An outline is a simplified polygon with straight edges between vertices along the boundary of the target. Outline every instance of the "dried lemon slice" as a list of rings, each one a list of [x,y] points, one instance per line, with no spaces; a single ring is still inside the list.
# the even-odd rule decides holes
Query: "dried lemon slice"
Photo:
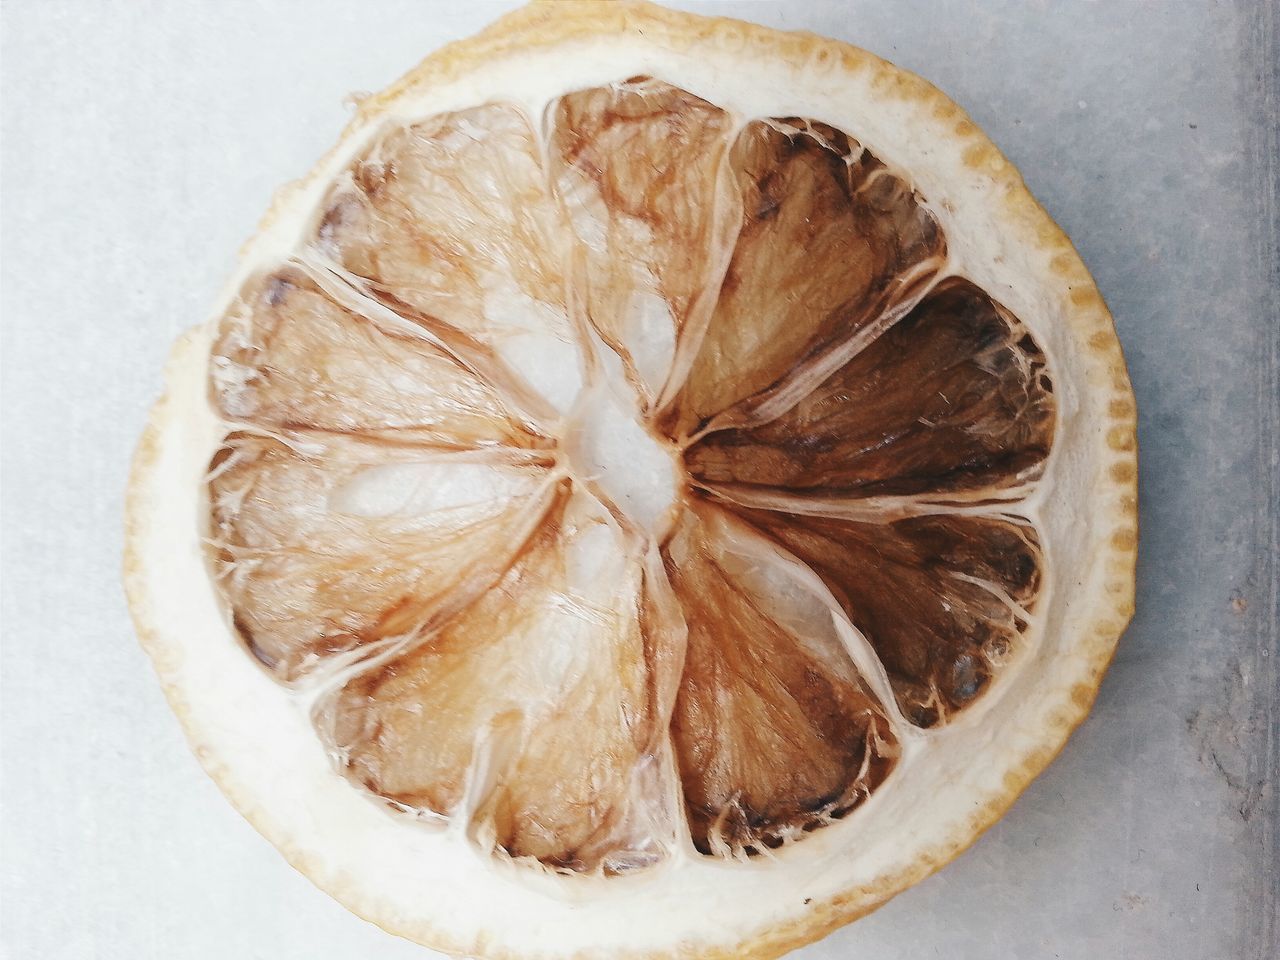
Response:
[[[335,151],[276,201],[214,318],[179,342],[131,481],[126,581],[139,630],[201,761],[247,817],[324,890],[389,930],[444,949],[488,956],[775,956],[869,910],[957,854],[1014,799],[1082,718],[1133,603],[1134,404],[1110,319],[1079,259],[1002,158],[951,102],[918,79],[846,45],[632,3],[536,5],[429,59],[390,91],[366,101]]]

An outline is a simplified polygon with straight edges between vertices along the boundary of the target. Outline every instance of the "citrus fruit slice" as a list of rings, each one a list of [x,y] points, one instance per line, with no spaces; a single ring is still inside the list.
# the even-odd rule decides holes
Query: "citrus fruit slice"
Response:
[[[248,819],[322,889],[388,930],[445,950],[495,957],[775,956],[873,908],[952,858],[1010,804],[1084,716],[1132,606],[1135,543],[1135,406],[1111,320],[1082,262],[997,151],[952,102],[919,79],[845,44],[630,3],[536,4],[431,57],[386,93],[367,99],[335,149],[272,206],[212,319],[180,340],[135,463],[128,504],[126,584],[140,634],[201,762]]]

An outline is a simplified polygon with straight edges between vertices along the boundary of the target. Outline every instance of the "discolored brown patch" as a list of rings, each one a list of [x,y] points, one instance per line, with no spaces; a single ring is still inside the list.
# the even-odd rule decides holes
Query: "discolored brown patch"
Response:
[[[712,432],[686,451],[689,472],[701,483],[780,488],[830,497],[917,494],[936,495],[1008,486],[1033,478],[1048,454],[1054,431],[1054,402],[1042,352],[1022,326],[972,284],[954,279],[936,289],[914,310],[809,393],[789,411],[760,427]]]
[[[888,313],[918,296],[940,262],[945,243],[938,226],[907,185],[846,134],[821,124],[795,119],[750,122],[734,143],[730,159],[741,211],[739,233],[715,308],[675,408],[665,417],[672,436],[684,436],[738,404],[744,414]]]
[[[1124,527],[1114,531],[1111,538],[1111,542],[1114,548],[1119,551],[1131,551],[1137,548],[1137,534],[1135,529]]]
[[[1136,466],[1132,463],[1127,461],[1124,461],[1113,464],[1109,471],[1112,479],[1120,483],[1128,483],[1133,481],[1136,477]]]
[[[751,590],[737,571],[744,561],[734,557],[715,507],[700,505],[687,511],[663,555],[688,627],[687,658],[671,726],[693,840],[701,852],[719,854],[773,847],[845,814],[873,792],[891,770],[897,753],[896,740],[881,710],[821,614],[802,627],[788,620],[769,601]]]
[[[853,624],[865,635],[886,669],[900,707],[909,721],[924,728],[943,721],[976,700],[1015,650],[1039,591],[1041,555],[1034,529],[1005,520],[970,516],[926,516],[881,523],[782,514],[770,511],[738,509],[744,517],[806,563],[821,577]]]
[[[1136,433],[1132,426],[1124,425],[1119,425],[1109,428],[1107,435],[1107,444],[1113,451],[1130,451],[1136,448]]]
[[[1128,418],[1134,416],[1135,408],[1133,402],[1127,399],[1115,399],[1110,402],[1108,410],[1110,416],[1115,419]]]

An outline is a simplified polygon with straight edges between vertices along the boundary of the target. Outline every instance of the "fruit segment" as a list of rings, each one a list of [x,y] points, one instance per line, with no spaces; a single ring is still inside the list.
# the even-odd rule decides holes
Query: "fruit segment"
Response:
[[[623,359],[633,382],[651,404],[668,378],[678,336],[695,315],[710,307],[736,223],[736,211],[728,211],[729,197],[718,203],[718,174],[732,134],[731,120],[725,112],[686,92],[652,79],[638,78],[625,83],[573,93],[561,98],[550,110],[550,159],[553,181],[578,244],[580,290],[589,319],[601,336]]]
[[[570,235],[548,190],[535,136],[525,116],[514,106],[491,104],[388,130],[353,167],[331,198],[315,239],[316,248],[389,304],[447,325],[489,348],[559,412],[569,407],[581,382],[581,357],[566,312],[563,277]]]
[[[621,872],[646,865],[662,857],[672,841],[671,784],[665,778],[661,728],[650,699],[640,561],[590,498],[563,492],[542,526],[498,584],[457,617],[349,681],[322,710],[334,748],[350,777],[386,800],[445,816],[466,818],[471,835],[483,846],[566,870]]]
[[[542,469],[528,464],[477,461],[471,458],[336,436],[294,439],[294,445],[246,434],[232,434],[214,459],[209,479],[211,563],[239,633],[253,654],[281,680],[297,680],[340,652],[356,650],[418,629],[450,614],[501,575],[522,533],[541,514],[539,487]]]
[[[834,630],[829,606],[786,575],[778,558],[769,558],[770,547],[713,506],[692,504],[664,550],[667,571],[688,627],[687,654],[671,727],[694,844],[705,854],[729,855],[775,847],[842,816],[866,798],[887,777],[897,755],[896,736]]]
[[[283,268],[249,283],[221,321],[211,361],[214,404],[225,418],[270,429],[306,429],[373,434],[436,445],[462,447],[500,444],[526,447],[544,442],[511,416],[493,389],[407,321],[392,327],[395,318],[378,320],[339,304],[298,268]]]
[[[820,576],[850,620],[869,641],[884,666],[903,714],[916,726],[928,727],[943,721],[975,700],[1017,647],[1039,590],[1040,548],[1032,527],[1001,519],[959,515],[919,516],[881,524],[740,508],[735,511],[805,563]]]
[[[792,402],[789,384],[813,370],[829,367],[916,299],[936,274],[945,246],[938,226],[909,187],[844,133],[808,120],[754,120],[743,129],[733,147],[730,159],[742,217],[733,253],[711,318],[675,408],[667,414],[673,437],[689,436],[716,417],[731,423],[750,419],[762,409]]]
[[[1051,446],[1054,423],[1054,403],[1042,353],[1019,323],[970,282],[951,279],[932,292],[918,307],[813,389],[791,409],[766,424],[747,429],[729,429],[708,434],[686,451],[685,461],[693,477],[702,484],[778,488],[825,498],[920,494],[943,500],[948,494],[1013,487],[1035,478]]]

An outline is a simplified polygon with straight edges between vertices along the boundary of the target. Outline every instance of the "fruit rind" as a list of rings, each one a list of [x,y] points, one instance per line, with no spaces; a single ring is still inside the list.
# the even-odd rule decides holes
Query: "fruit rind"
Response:
[[[794,71],[816,89],[870,81],[878,108],[907,111],[914,123],[933,125],[922,134],[945,138],[941,151],[958,160],[998,219],[993,223],[1031,251],[1026,269],[1045,286],[1055,280],[1057,325],[1049,352],[1069,359],[1080,393],[1074,398],[1077,435],[1063,470],[1087,470],[1092,500],[1084,545],[1073,557],[1080,575],[1098,582],[1056,629],[1071,648],[1040,717],[1044,722],[1000,779],[1000,786],[961,821],[946,840],[916,852],[911,864],[861,884],[796,903],[763,927],[744,921],[729,925],[739,939],[731,944],[692,940],[650,948],[563,948],[548,930],[544,942],[515,950],[494,933],[460,937],[430,919],[404,914],[324,854],[304,844],[305,829],[262,802],[262,786],[244,779],[208,716],[192,706],[192,681],[184,671],[181,625],[160,601],[174,557],[157,549],[172,542],[174,517],[191,525],[182,563],[198,569],[199,504],[161,509],[170,485],[183,477],[182,448],[204,441],[190,436],[193,406],[203,394],[192,393],[192,370],[202,370],[210,337],[205,327],[180,339],[170,365],[169,392],[156,405],[135,455],[126,508],[125,584],[139,636],[202,766],[249,821],[302,873],[357,914],[394,933],[447,952],[496,958],[610,957],[771,958],[809,942],[874,909],[954,858],[992,824],[1056,754],[1087,713],[1120,634],[1133,611],[1137,531],[1136,410],[1122,354],[1108,310],[1073,246],[1026,190],[1017,171],[956,105],[926,82],[854,47],[806,34],[787,34],[731,20],[702,18],[638,3],[536,3],[508,16],[477,36],[443,48],[383,94],[365,100],[338,146],[311,177],[280,192],[259,232],[269,234],[296,205],[309,206],[308,190],[323,182],[359,136],[406,99],[457,80],[511,56],[539,56],[627,38],[649,49],[698,50],[704,55],[738,51]],[[937,176],[959,176],[961,171],[940,160]]]

